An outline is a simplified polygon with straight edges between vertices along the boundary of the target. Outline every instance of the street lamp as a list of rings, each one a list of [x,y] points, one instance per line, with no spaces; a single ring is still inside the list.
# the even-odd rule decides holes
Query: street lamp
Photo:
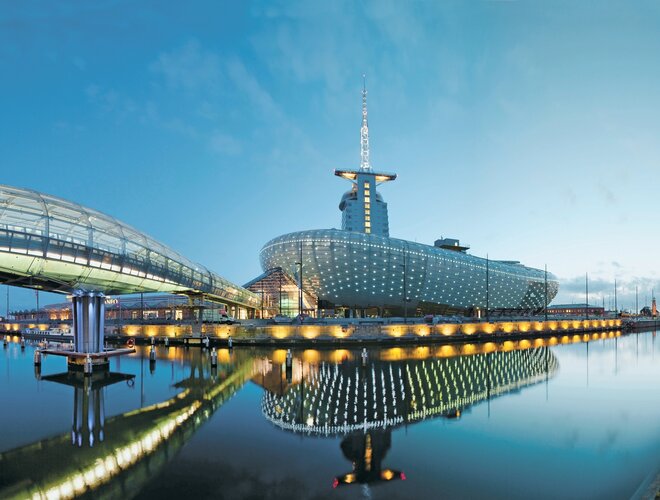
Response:
[[[261,293],[261,317],[260,319],[264,320],[264,295],[265,293],[263,288],[263,284],[262,282],[262,287],[260,291]]]
[[[489,306],[489,257],[487,253],[486,260],[486,316],[487,322],[490,322],[489,311],[490,307]]]
[[[588,273],[585,273],[585,294],[586,298],[585,315],[585,319],[588,320],[589,318],[589,302],[588,281]]]
[[[279,268],[279,306],[278,311],[281,316],[282,314],[282,270],[283,269]]]
[[[299,315],[301,315],[303,311],[303,252],[302,241],[300,242],[299,257],[299,261],[294,263],[299,266]]]
[[[546,323],[548,320],[548,293],[547,272],[547,264],[545,265],[544,274],[544,290],[545,294],[544,307],[544,316]]]
[[[407,316],[408,304],[409,300],[407,296],[406,278],[407,270],[406,261],[404,255],[404,263],[398,265],[403,268],[403,290],[404,312],[404,324],[407,324]]]

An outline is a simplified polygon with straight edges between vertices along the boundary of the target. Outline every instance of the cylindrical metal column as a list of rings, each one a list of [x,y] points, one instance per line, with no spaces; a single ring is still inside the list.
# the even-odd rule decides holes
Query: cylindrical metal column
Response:
[[[104,347],[104,329],[105,299],[103,294],[92,292],[76,292],[73,296],[73,318],[74,340],[74,351],[81,353],[98,353],[103,351]]]

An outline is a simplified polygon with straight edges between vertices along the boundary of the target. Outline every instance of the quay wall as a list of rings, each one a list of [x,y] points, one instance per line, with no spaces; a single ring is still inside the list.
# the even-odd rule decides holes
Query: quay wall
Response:
[[[424,323],[405,324],[401,323],[389,324],[359,323],[347,324],[243,325],[204,324],[194,332],[191,324],[131,324],[113,328],[106,336],[109,340],[119,340],[132,337],[138,341],[154,338],[162,340],[167,337],[174,344],[201,337],[208,337],[214,343],[225,344],[230,336],[235,344],[299,344],[310,343],[345,344],[367,342],[403,343],[432,342],[461,342],[516,339],[538,337],[576,335],[594,332],[629,331],[660,327],[660,320],[646,320],[630,321],[619,318],[605,319],[551,319],[547,321],[506,321],[428,324]],[[50,326],[43,324],[25,325],[6,323],[0,325],[0,332],[16,334],[25,328],[46,332]]]
[[[225,343],[230,336],[235,344],[339,343],[370,342],[408,343],[423,342],[461,342],[473,340],[484,341],[490,339],[522,338],[543,335],[561,335],[621,330],[623,326],[622,319],[595,319],[589,320],[510,321],[497,322],[422,324],[329,324],[275,325],[255,326],[206,324],[202,326],[201,337],[208,336],[210,340]],[[193,337],[192,327],[184,325],[126,325],[115,338],[132,337],[137,339],[154,337],[161,338],[167,337],[174,341],[182,338]]]

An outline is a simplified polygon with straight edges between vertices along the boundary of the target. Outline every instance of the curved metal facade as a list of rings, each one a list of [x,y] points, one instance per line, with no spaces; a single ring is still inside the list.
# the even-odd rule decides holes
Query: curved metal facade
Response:
[[[130,226],[100,212],[60,198],[30,190],[0,185],[0,279],[5,282],[57,291],[87,290],[115,294],[145,292],[201,292],[218,299],[252,308],[258,307],[260,300],[257,295],[223,278],[204,267],[187,259],[171,249]]]
[[[332,229],[299,231],[280,236],[266,243],[259,254],[263,270],[279,267],[297,277],[300,249],[302,244],[303,284],[306,291],[311,291],[321,299],[338,305],[363,308],[370,307],[404,307],[404,290],[411,306],[427,303],[443,305],[458,309],[486,306],[487,260],[469,254],[382,236]],[[490,309],[541,309],[552,300],[558,292],[559,283],[553,274],[548,273],[548,287],[546,299],[544,271],[506,262],[488,261],[488,303]]]

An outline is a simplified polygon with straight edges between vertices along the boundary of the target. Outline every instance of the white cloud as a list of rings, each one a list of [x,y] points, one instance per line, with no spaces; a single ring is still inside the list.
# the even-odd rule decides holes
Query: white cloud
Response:
[[[208,143],[211,150],[219,154],[235,156],[240,154],[243,150],[242,143],[234,137],[217,130],[211,133]]]
[[[104,88],[95,84],[91,84],[86,87],[85,92],[90,102],[98,106],[103,112],[114,115],[119,119],[123,119],[139,111],[139,105],[131,98],[127,97],[114,89],[110,88]]]
[[[214,53],[204,50],[197,41],[192,40],[176,50],[161,53],[155,62],[150,65],[150,70],[162,76],[170,87],[190,92],[196,92],[200,91],[211,92],[220,87],[223,82],[220,58]]]

